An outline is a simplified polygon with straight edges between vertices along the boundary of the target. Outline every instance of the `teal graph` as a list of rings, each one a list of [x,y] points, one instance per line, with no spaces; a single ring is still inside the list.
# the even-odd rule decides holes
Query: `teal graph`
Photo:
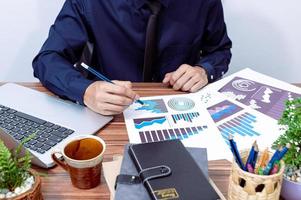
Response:
[[[192,100],[188,98],[184,97],[177,97],[170,99],[167,103],[169,107],[174,110],[179,111],[186,111],[191,109],[195,106],[195,102]]]
[[[133,120],[135,125],[136,130],[137,129],[140,129],[144,127],[151,126],[155,125],[153,124],[157,124],[162,125],[165,121],[166,123],[166,118],[164,117],[155,117],[151,118],[147,118],[135,119]]]
[[[228,138],[229,134],[233,135],[237,134],[241,136],[248,136],[252,137],[261,135],[260,134],[254,130],[254,124],[255,124],[257,120],[256,116],[246,112],[236,117],[231,120],[224,123],[218,126],[218,128],[220,131],[224,139],[227,144],[229,143]]]
[[[161,99],[158,99],[154,100],[142,100],[142,101],[144,104],[134,110],[141,111],[145,111],[153,113],[167,113],[168,111],[163,100]]]
[[[174,123],[178,123],[179,121],[183,121],[192,123],[194,119],[198,118],[201,115],[197,112],[191,112],[193,113],[188,113],[176,114],[172,115],[172,118]]]

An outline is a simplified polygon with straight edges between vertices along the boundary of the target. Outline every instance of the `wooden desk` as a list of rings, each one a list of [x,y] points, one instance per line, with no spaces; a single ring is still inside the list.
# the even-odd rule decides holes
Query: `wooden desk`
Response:
[[[57,167],[47,170],[35,167],[39,172],[47,174],[45,177],[42,177],[42,191],[45,200],[54,199],[52,200],[67,199],[73,200],[80,199],[90,200],[91,199],[106,200],[110,199],[109,191],[103,176],[102,179],[102,184],[96,188],[89,190],[80,190],[72,186],[68,175],[61,167]],[[113,121],[107,125],[96,134],[104,139],[107,145],[107,150],[104,159],[106,161],[110,161],[114,155],[123,154],[123,146],[129,142],[123,116],[120,115],[115,117]],[[209,161],[209,174],[217,186],[226,197],[228,186],[228,180],[230,172],[230,162],[223,160]],[[181,93],[182,92],[176,92],[169,88],[165,87],[161,84],[155,83],[148,84],[144,83],[136,83],[134,86],[134,90],[138,92],[142,96],[146,96],[165,95]],[[47,93],[51,94],[48,90],[42,87],[40,83],[21,83],[21,85]],[[301,84],[295,84],[297,85],[301,87]]]

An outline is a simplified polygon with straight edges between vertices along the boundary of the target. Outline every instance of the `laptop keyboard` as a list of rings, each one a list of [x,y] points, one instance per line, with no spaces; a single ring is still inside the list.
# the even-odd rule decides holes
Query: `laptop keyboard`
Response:
[[[0,128],[1,128],[19,142],[33,134],[35,134],[35,137],[29,141],[24,145],[25,147],[42,154],[49,150],[58,143],[59,143],[73,133],[75,131],[44,120],[15,110],[4,106],[0,104]]]

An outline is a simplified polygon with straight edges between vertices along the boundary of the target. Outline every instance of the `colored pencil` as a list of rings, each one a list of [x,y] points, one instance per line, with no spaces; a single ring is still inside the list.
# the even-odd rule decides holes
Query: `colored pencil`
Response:
[[[267,164],[269,157],[269,152],[267,147],[262,154],[259,160],[256,165],[255,169],[255,173],[259,173],[258,172],[259,167],[264,168]]]
[[[291,145],[289,144],[288,144],[284,147],[283,148],[283,149],[279,152],[278,157],[279,162],[285,155],[288,151]]]
[[[252,167],[252,165],[254,158],[255,153],[254,149],[256,144],[256,140],[255,140],[250,150],[249,155],[246,162],[245,166],[247,166],[249,163]]]
[[[259,151],[259,149],[257,143],[255,143],[254,152],[253,160],[252,160],[251,164],[253,169],[255,169],[256,164]]]
[[[228,135],[230,136],[228,137],[231,149],[231,150],[236,161],[239,166],[242,170],[247,171],[246,168],[243,163],[240,155],[235,142],[233,139],[233,136],[232,135]]]

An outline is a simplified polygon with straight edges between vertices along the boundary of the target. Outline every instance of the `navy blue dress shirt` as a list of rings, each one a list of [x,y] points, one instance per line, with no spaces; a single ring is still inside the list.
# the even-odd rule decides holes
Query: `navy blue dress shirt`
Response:
[[[143,68],[146,28],[151,11],[146,5],[147,0],[66,0],[66,1],[55,22],[51,27],[48,38],[33,61],[34,75],[39,78],[43,85],[61,97],[65,97],[83,104],[83,96],[86,89],[95,80],[86,78],[72,66],[78,61],[87,42],[94,43],[93,67],[109,78],[115,80],[127,80],[135,82],[141,82],[143,77]],[[217,80],[227,71],[231,56],[230,48],[232,44],[227,35],[226,26],[224,22],[223,10],[221,0],[161,0],[162,8],[159,17],[157,43],[158,49],[155,70],[154,79],[161,82],[166,73],[174,71],[182,64],[186,64],[203,67],[206,71],[210,82]]]

